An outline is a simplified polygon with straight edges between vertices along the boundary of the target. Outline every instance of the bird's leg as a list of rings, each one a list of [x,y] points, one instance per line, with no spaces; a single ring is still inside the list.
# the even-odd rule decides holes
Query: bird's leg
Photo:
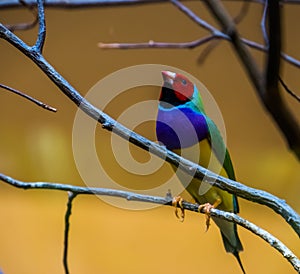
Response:
[[[206,203],[201,205],[199,205],[198,210],[200,212],[204,212],[204,213],[206,217],[206,232],[208,231],[210,224],[210,220],[211,216],[210,215],[210,211],[212,208],[216,208],[217,206],[221,204],[222,200],[219,196],[214,203],[212,206],[210,203]]]
[[[211,208],[214,208],[214,206],[209,203],[204,203],[206,204],[199,205],[198,210],[200,212],[202,212],[203,211],[205,215],[206,219],[206,232],[208,231],[210,224],[210,212]]]
[[[172,204],[175,208],[175,214],[178,219],[182,222],[184,221],[185,216],[185,212],[182,204],[183,200],[183,198],[179,196],[177,196],[172,199]],[[180,209],[180,215],[178,211],[178,210],[178,206]]]

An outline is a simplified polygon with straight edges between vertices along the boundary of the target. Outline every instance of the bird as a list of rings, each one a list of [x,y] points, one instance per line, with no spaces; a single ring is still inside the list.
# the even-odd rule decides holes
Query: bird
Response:
[[[195,84],[191,81],[184,74],[168,71],[162,71],[163,84],[160,93],[156,123],[156,131],[157,141],[170,150],[214,172],[218,172],[221,176],[236,180],[233,166],[230,155],[218,128],[211,118],[206,114],[201,96]],[[172,166],[176,173],[180,181],[184,181],[184,185],[187,191],[199,205],[199,210],[204,207],[208,216],[210,208],[215,208],[226,211],[235,213],[239,213],[239,207],[237,199],[235,195],[208,184],[193,177],[187,180],[188,176],[186,173],[178,171],[176,166]],[[235,256],[242,271],[245,274],[245,271],[239,255],[239,251],[243,251],[243,247],[238,235],[236,224],[219,218],[211,217],[218,227],[219,227],[226,252],[231,253]],[[174,202],[181,202],[181,198],[179,195]],[[207,230],[209,225],[209,217],[207,220]],[[175,212],[178,218],[177,209]]]

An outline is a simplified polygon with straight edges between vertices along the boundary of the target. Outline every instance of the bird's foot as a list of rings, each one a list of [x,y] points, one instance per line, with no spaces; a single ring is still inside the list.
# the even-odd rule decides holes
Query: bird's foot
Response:
[[[199,205],[198,210],[200,212],[204,213],[206,217],[206,232],[208,231],[210,224],[210,218],[211,218],[210,214],[210,210],[213,208],[215,208],[215,206],[210,204],[211,203],[204,203],[206,204]]]
[[[183,198],[179,196],[177,196],[172,199],[172,204],[175,208],[175,214],[178,219],[182,222],[183,222],[185,217],[185,213],[182,202],[183,202]],[[179,212],[180,210],[180,214]]]

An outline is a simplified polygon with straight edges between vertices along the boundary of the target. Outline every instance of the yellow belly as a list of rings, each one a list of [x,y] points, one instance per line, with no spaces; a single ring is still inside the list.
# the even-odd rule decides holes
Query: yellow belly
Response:
[[[207,183],[193,178],[190,176],[179,170],[177,170],[176,173],[180,180],[186,188],[190,195],[200,204],[209,203],[213,205],[217,200],[221,199],[221,203],[217,208],[227,211],[233,211],[233,199],[232,195],[227,192],[214,187]],[[174,152],[194,162],[198,163],[202,166],[217,174],[219,174],[224,177],[227,177],[227,174],[223,167],[218,160],[212,151],[209,142],[206,140],[204,140],[199,143],[191,147],[178,150],[174,150]]]

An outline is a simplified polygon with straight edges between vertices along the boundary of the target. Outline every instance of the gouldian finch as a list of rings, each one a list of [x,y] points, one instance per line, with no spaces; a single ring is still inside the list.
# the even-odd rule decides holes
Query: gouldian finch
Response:
[[[215,123],[206,115],[201,97],[196,85],[191,82],[187,77],[178,73],[163,70],[162,75],[164,81],[160,96],[156,126],[156,133],[158,141],[164,145],[168,149],[182,155],[192,161],[196,162],[200,165],[220,174],[222,176],[235,180],[235,174],[229,153],[225,145],[222,137]],[[197,179],[192,178],[186,186],[186,190],[199,205],[207,204],[224,211],[239,213],[238,201],[236,196],[212,186],[212,187]],[[245,272],[238,253],[243,250],[242,245],[237,232],[237,228],[236,224],[216,218],[212,218],[219,228],[226,251],[232,253],[236,258],[243,272]],[[177,171],[177,175],[180,180],[185,180],[188,176]],[[173,167],[175,171],[178,168]]]

